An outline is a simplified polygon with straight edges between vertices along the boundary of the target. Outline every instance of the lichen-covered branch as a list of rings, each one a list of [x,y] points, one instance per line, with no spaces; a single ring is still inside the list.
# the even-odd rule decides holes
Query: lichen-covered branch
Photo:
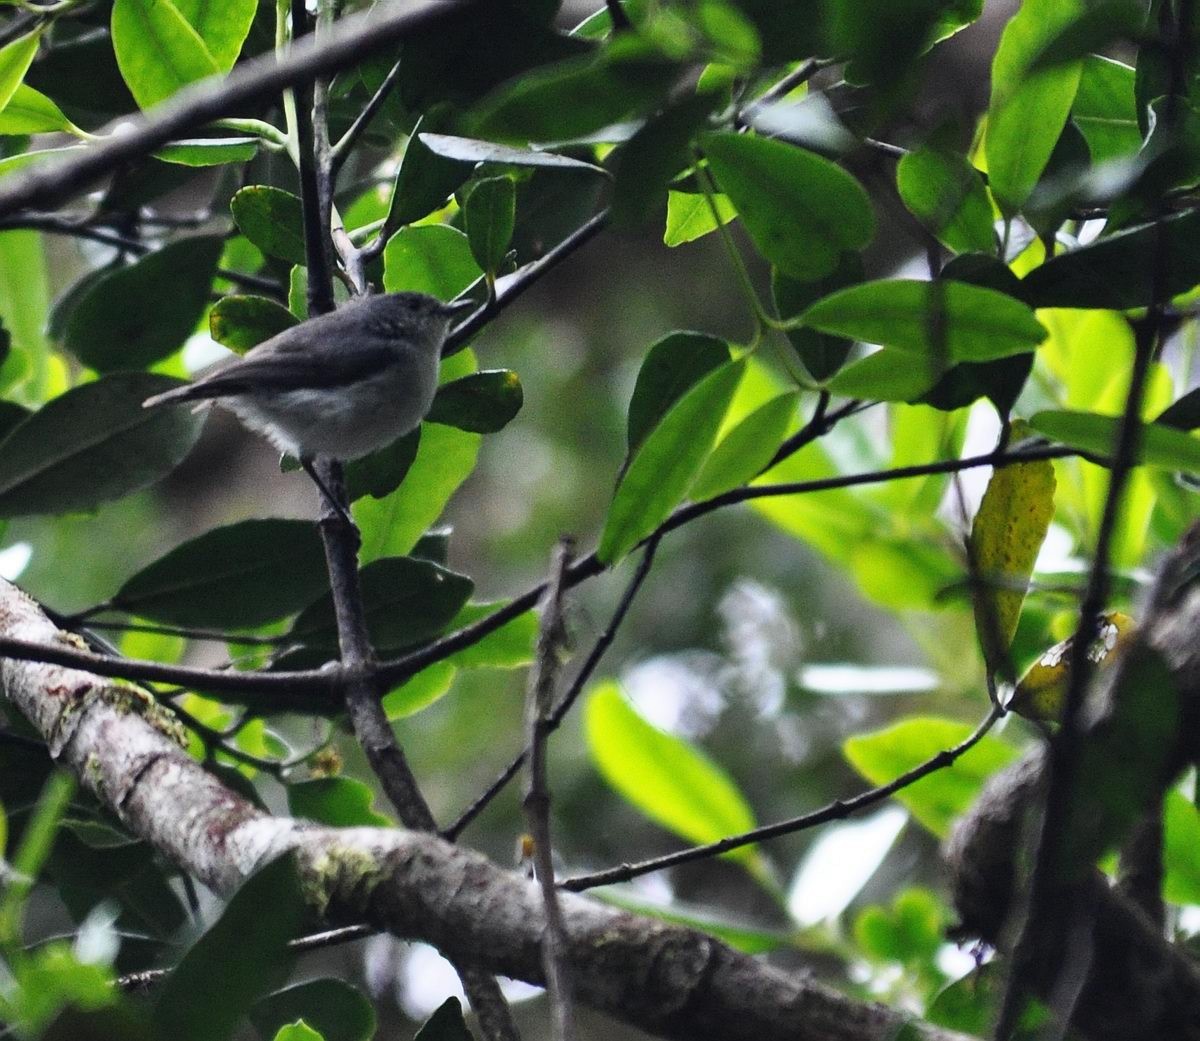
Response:
[[[311,904],[331,923],[364,921],[396,935],[430,942],[451,958],[468,961],[490,971],[539,984],[544,981],[541,951],[545,909],[534,883],[431,834],[399,829],[331,828],[266,814],[224,786],[183,750],[177,725],[161,706],[132,687],[59,665],[0,659],[0,689],[45,738],[56,761],[74,774],[133,832],[218,893],[228,895],[259,865],[288,851],[297,854]],[[903,1015],[881,1005],[851,999],[798,973],[785,973],[699,932],[623,912],[566,892],[560,896],[566,935],[565,960],[576,982],[576,1000],[667,1038],[718,1037],[735,1041],[891,1041],[906,1021]],[[49,644],[67,639],[42,613],[34,601],[8,583],[0,582],[0,635]],[[919,1023],[913,1026],[921,1041],[964,1041],[961,1035]]]

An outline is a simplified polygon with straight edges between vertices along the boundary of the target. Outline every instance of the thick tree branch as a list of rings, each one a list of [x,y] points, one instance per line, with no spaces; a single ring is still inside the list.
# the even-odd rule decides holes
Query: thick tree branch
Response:
[[[541,897],[532,882],[427,833],[399,829],[331,828],[266,814],[218,782],[180,748],[169,722],[129,689],[105,683],[101,677],[56,666],[0,659],[0,689],[46,739],[52,756],[81,780],[131,831],[220,894],[229,895],[257,866],[286,851],[296,853],[313,903],[330,924],[351,921],[431,943],[452,958],[480,962],[489,971],[544,984],[540,952],[544,923]],[[565,957],[582,1003],[664,1037],[684,1039],[719,1037],[728,1041],[892,1041],[907,1017],[880,1005],[848,998],[800,973],[784,973],[698,932],[619,911],[574,895],[561,895],[567,942]],[[8,583],[0,583],[0,634],[51,645],[58,633],[32,600]],[[960,1034],[916,1022],[911,1028],[919,1041],[967,1041]]]

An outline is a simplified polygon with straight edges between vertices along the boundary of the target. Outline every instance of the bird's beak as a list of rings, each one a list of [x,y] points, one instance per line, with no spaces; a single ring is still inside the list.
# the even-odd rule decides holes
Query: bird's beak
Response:
[[[478,305],[474,300],[467,298],[461,298],[442,304],[442,314],[447,317],[452,317],[464,314],[471,310],[475,309]]]

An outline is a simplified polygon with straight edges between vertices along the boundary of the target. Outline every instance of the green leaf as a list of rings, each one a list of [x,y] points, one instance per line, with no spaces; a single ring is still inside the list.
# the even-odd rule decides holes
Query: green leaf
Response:
[[[885,348],[849,365],[836,374],[827,384],[829,390],[838,396],[868,400],[896,402],[908,402],[915,401],[936,386],[945,369],[932,358],[920,357],[915,358],[908,352]]]
[[[387,292],[412,291],[425,292],[445,300],[451,300],[483,275],[474,259],[468,239],[462,232],[444,225],[427,225],[416,227],[405,227],[390,239],[384,249],[384,287]]]
[[[796,416],[798,395],[792,391],[773,398],[746,417],[721,440],[706,461],[688,493],[692,500],[699,501],[710,498],[747,483],[769,464]]]
[[[57,104],[47,96],[24,83],[19,83],[0,113],[0,135],[26,135],[44,133],[63,132],[81,136],[82,132],[63,113]]]
[[[1156,255],[1161,254],[1165,293],[1170,296],[1189,290],[1200,282],[1200,252],[1194,248],[1200,232],[1200,210],[1190,210],[1167,217],[1160,222],[1142,225],[1113,233],[1082,247],[1056,256],[1035,268],[1022,281],[1022,296],[1032,307],[1094,308],[1110,310],[1124,310],[1150,305],[1155,289]]]
[[[1030,72],[1082,58],[1086,61],[1119,40],[1138,41],[1146,21],[1145,5],[1129,0],[1095,0],[1092,4],[1066,24],[1033,59],[1030,65]]]
[[[397,490],[381,500],[362,498],[353,504],[353,515],[363,535],[362,560],[409,553],[417,541],[440,516],[450,498],[474,468],[482,439],[479,435],[436,424],[427,424],[422,429],[417,456]]]
[[[284,856],[267,865],[242,885],[214,925],[199,938],[159,988],[153,1012],[155,1036],[186,1041],[223,1041],[231,1036],[238,1021],[261,995],[279,985],[287,976],[295,956],[287,947],[300,928],[305,910],[297,868],[292,856]]]
[[[599,56],[571,59],[531,70],[497,91],[481,108],[471,125],[472,133],[482,138],[528,142],[564,141],[585,136],[610,125],[656,109],[680,71],[676,65],[667,61],[647,42],[632,37],[613,41]]]
[[[367,495],[379,500],[386,497],[402,483],[416,459],[421,441],[421,426],[392,443],[348,464],[345,469],[345,478],[348,498],[351,503]]]
[[[257,0],[173,0],[179,11],[200,37],[221,73],[228,73],[233,67],[248,35],[258,6]]]
[[[142,400],[178,385],[178,381],[157,375],[129,373],[109,376],[73,389],[57,397],[12,430],[0,445],[0,517],[63,513],[86,510],[145,487],[164,477],[186,456],[199,435],[203,420],[188,409],[143,409]]]
[[[1017,750],[995,737],[987,736],[950,766],[934,772],[894,795],[921,825],[940,838],[945,837],[954,818],[971,805],[986,779],[1016,758]],[[853,736],[844,743],[843,752],[848,762],[873,785],[882,785],[965,740],[973,729],[968,725],[938,717],[917,716],[907,718],[874,733]]]
[[[432,148],[426,140],[439,136],[423,132],[454,124],[454,113],[444,107],[436,107],[418,120],[406,145],[395,180],[386,223],[389,229],[411,224],[443,206],[452,193],[470,176],[473,162],[459,160],[455,157],[447,157]]]
[[[237,137],[203,138],[181,139],[164,146],[153,153],[156,158],[168,162],[190,167],[207,167],[233,163],[243,163],[255,158],[260,144],[257,138]]]
[[[477,433],[493,433],[502,429],[516,416],[523,404],[523,391],[518,375],[510,369],[480,371],[444,384],[439,388],[426,420]]]
[[[148,109],[169,98],[184,86],[222,71],[204,41],[171,0],[115,0],[112,11],[111,28],[112,42],[121,74],[140,108]]]
[[[309,1027],[302,1019],[281,1027],[274,1036],[273,1041],[326,1041],[323,1035]]]
[[[250,295],[224,296],[214,304],[209,313],[209,333],[215,341],[240,354],[297,324],[298,320],[288,309],[268,298]]]
[[[729,133],[701,135],[702,148],[719,185],[735,205],[747,231],[763,255],[784,273],[803,282],[819,279],[836,271],[843,253],[861,250],[874,236],[875,222],[868,195],[853,177],[828,160],[782,141]]]
[[[471,252],[476,262],[482,270],[494,274],[504,261],[513,233],[515,221],[515,186],[512,178],[501,176],[477,181],[463,205],[463,214]]]
[[[418,1031],[413,1041],[475,1041],[465,1024],[459,1000],[451,996],[441,1005]]]
[[[631,456],[672,406],[692,387],[710,372],[729,362],[731,353],[726,342],[706,334],[674,331],[652,344],[641,365],[628,410],[627,435],[627,454]]]
[[[446,661],[441,661],[427,667],[386,694],[381,703],[388,719],[393,721],[414,715],[436,702],[450,692],[458,672],[455,666]]]
[[[1051,410],[1038,413],[1029,421],[1032,428],[1059,442],[1104,458],[1110,458],[1115,448],[1120,421],[1117,417],[1067,410]],[[1137,459],[1140,463],[1179,471],[1200,472],[1200,440],[1182,431],[1155,423],[1142,424],[1141,444]]]
[[[946,281],[885,280],[864,283],[837,292],[813,305],[800,317],[804,324],[823,331],[926,356],[941,364],[960,360],[981,361],[1032,351],[1048,335],[1029,307],[1005,294],[960,282]]]
[[[696,240],[716,230],[718,223],[713,219],[712,210],[704,194],[669,191],[667,199],[667,216],[664,243],[671,248]],[[737,210],[726,195],[719,193],[712,197],[721,225],[726,224],[737,217]]]
[[[649,220],[659,212],[667,196],[668,184],[693,161],[690,145],[698,128],[705,122],[720,98],[713,93],[693,93],[659,113],[638,130],[630,140],[620,146],[611,206],[613,220],[618,226],[635,227]]]
[[[447,660],[460,668],[487,668],[510,669],[524,667],[532,662],[538,623],[536,613],[531,610],[518,615],[473,645],[451,655]],[[449,631],[457,631],[502,608],[506,601],[465,604],[448,627]]]
[[[611,564],[623,557],[658,526],[682,500],[710,451],[745,368],[744,360],[719,367],[697,383],[674,404],[637,450],[620,482],[609,510],[597,554],[603,562]]]
[[[1011,213],[1019,210],[1031,193],[1048,162],[1067,119],[1081,75],[1081,62],[1073,61],[1030,73],[1030,64],[1056,34],[1084,9],[1080,0],[1023,0],[1022,6],[1006,26],[992,64],[992,85],[985,144],[990,187],[1001,206]]]
[[[291,816],[337,827],[394,827],[394,821],[373,809],[374,793],[365,783],[348,777],[324,777],[287,785],[288,808]]]
[[[198,327],[206,309],[223,243],[220,236],[199,236],[178,240],[111,273],[90,286],[70,315],[64,339],[65,347],[86,364],[100,372],[144,368],[177,351]]]
[[[594,687],[586,703],[584,719],[585,737],[592,760],[608,784],[649,818],[692,843],[707,843],[754,828],[755,818],[742,793],[721,767],[693,745],[650,724],[629,704],[615,683],[607,682]],[[750,868],[760,860],[754,846],[745,846],[724,855]]]
[[[305,241],[301,201],[298,196],[278,188],[264,185],[252,185],[238,190],[231,199],[230,206],[233,218],[239,229],[250,241],[265,253],[296,265],[306,265]]]
[[[376,1032],[376,1016],[371,1002],[356,988],[337,978],[320,978],[279,990],[260,1001],[250,1009],[249,1018],[261,1035],[269,1036],[286,1024],[302,1021],[316,1030],[322,1041],[371,1041]]]
[[[1154,806],[1177,767],[1175,751],[1178,740],[1181,705],[1171,668],[1159,653],[1142,640],[1135,640],[1122,655],[1102,718],[1090,725],[1080,752],[1077,783],[1074,787],[1065,827],[1054,835],[1054,845],[1048,853],[1057,878],[1065,882],[1088,872],[1103,853],[1119,845],[1135,822]]]
[[[1185,431],[1189,431],[1200,428],[1200,388],[1194,388],[1182,396],[1159,414],[1153,421],[1157,424]]]
[[[256,627],[299,611],[329,586],[320,538],[311,523],[297,520],[256,519],[214,529],[180,545],[127,580],[110,600],[114,608],[156,621],[183,626],[241,629]]]
[[[772,292],[780,317],[786,319],[796,317],[815,302],[839,289],[862,282],[864,277],[861,257],[855,253],[845,253],[842,257],[837,269],[827,277],[813,282],[801,282],[788,277],[777,270],[773,272]],[[845,338],[824,334],[811,329],[801,327],[787,330],[786,334],[797,354],[807,370],[817,380],[828,379],[845,363],[853,344]]]
[[[897,186],[902,200],[910,212],[949,249],[959,253],[975,251],[987,253],[996,250],[996,236],[993,228],[991,204],[980,173],[961,155],[928,147],[907,153],[897,166]]]
[[[0,232],[0,320],[11,335],[9,363],[16,361],[28,366],[22,374],[20,399],[27,404],[41,403],[47,393],[51,353],[45,332],[50,306],[50,295],[46,260],[41,234],[26,230]]]
[[[463,137],[419,131],[415,129],[414,133],[429,150],[439,156],[466,164],[486,163],[566,170],[584,170],[608,176],[608,171],[598,165],[579,159],[540,149],[515,147]]]
[[[1050,459],[1010,464],[994,470],[972,525],[970,544],[974,567],[983,586],[972,593],[976,625],[990,671],[999,671],[1010,659],[1009,652],[1034,564],[1054,513],[1055,473]]]
[[[7,106],[18,90],[33,60],[37,53],[42,32],[41,28],[22,36],[0,48],[0,110]]]
[[[1113,159],[1136,154],[1142,144],[1142,135],[1138,125],[1134,86],[1134,69],[1120,62],[1097,55],[1088,55],[1083,60],[1082,72],[1072,108],[1072,119],[1086,140],[1093,163],[1097,164]]]
[[[1200,904],[1200,812],[1192,802],[1173,789],[1167,793],[1164,808],[1164,822],[1165,830],[1163,852],[1165,874],[1163,888],[1164,899],[1175,904]]]
[[[390,557],[370,562],[359,571],[364,611],[373,646],[381,652],[399,650],[441,633],[467,601],[474,587],[470,579],[425,560],[403,557]],[[331,595],[327,593],[302,611],[289,631],[289,635],[316,647],[336,647],[337,628]]]

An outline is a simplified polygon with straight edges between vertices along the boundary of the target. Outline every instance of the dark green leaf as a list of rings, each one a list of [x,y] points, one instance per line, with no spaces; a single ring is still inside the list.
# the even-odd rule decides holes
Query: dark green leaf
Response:
[[[282,1026],[302,1020],[318,1032],[325,1041],[371,1041],[376,1032],[376,1018],[373,1006],[356,987],[335,978],[321,978],[279,990],[260,1001],[249,1011],[249,1018],[266,1041],[270,1041]]]
[[[65,346],[84,363],[99,371],[140,369],[176,352],[196,329],[205,312],[223,242],[219,236],[201,236],[178,240],[126,267],[113,271],[89,287],[72,312],[66,327]]]
[[[493,433],[499,431],[516,416],[523,404],[523,392],[519,378],[515,372],[503,369],[481,371],[444,384],[439,389],[426,419],[431,422],[439,423],[478,433]]]
[[[802,282],[789,278],[777,270],[773,272],[772,287],[775,304],[781,317],[785,319],[796,317],[818,300],[841,288],[861,282],[864,276],[861,257],[856,253],[846,253],[842,258],[837,269],[827,277],[813,282]],[[836,373],[846,361],[853,343],[846,338],[825,334],[813,329],[801,327],[787,330],[787,335],[803,364],[814,379],[824,380]]]
[[[763,255],[788,276],[807,282],[833,274],[841,262],[842,253],[861,250],[873,237],[875,224],[869,198],[859,183],[851,175],[824,158],[780,141],[729,133],[701,135],[702,147],[721,189],[735,205],[751,238]]]
[[[373,645],[380,651],[395,651],[441,633],[466,602],[473,589],[472,580],[427,561],[404,557],[389,557],[368,563],[360,572],[364,609]],[[306,643],[322,647],[337,646],[337,631],[331,596],[327,594],[302,611],[288,634]]]
[[[460,231],[444,225],[425,225],[417,227],[405,227],[389,240],[384,251],[384,285],[387,292],[412,291],[425,292],[445,300],[454,298],[483,274],[474,260],[467,237]]]
[[[165,476],[184,458],[198,437],[203,420],[186,408],[144,409],[141,403],[148,397],[177,385],[179,381],[152,374],[117,374],[77,387],[54,399],[13,429],[0,445],[0,517],[81,511],[146,487]]]
[[[1200,388],[1195,388],[1181,397],[1155,418],[1154,422],[1166,426],[1186,431],[1196,430],[1200,425]]]
[[[396,489],[404,479],[415,460],[420,445],[421,431],[420,426],[392,443],[348,464],[345,470],[345,478],[349,501],[353,502],[367,495],[377,499],[382,499]]]
[[[661,210],[667,198],[667,186],[674,177],[691,164],[693,156],[688,145],[719,101],[715,94],[692,94],[653,118],[620,148],[611,206],[614,220],[621,225],[635,227],[647,221]]]
[[[360,781],[346,777],[324,777],[287,785],[287,792],[289,813],[294,817],[310,820],[336,827],[390,827],[395,825],[390,818],[373,810],[374,795],[371,789]]]
[[[1145,18],[1144,5],[1128,0],[1099,0],[1077,15],[1046,43],[1030,62],[1029,71],[1033,72],[1081,59],[1088,59],[1107,49],[1110,44],[1123,40],[1136,41],[1141,34]]]
[[[265,519],[244,521],[210,531],[175,548],[125,582],[112,599],[113,607],[147,618],[176,625],[233,629],[251,628],[292,614],[311,602],[328,584],[321,541],[312,524],[297,520]]]
[[[147,109],[167,99],[184,86],[222,71],[201,37],[171,0],[115,0],[112,11],[112,43],[123,78],[140,106]]]
[[[444,205],[449,197],[470,175],[473,164],[435,151],[426,143],[426,138],[438,136],[422,132],[448,128],[454,124],[454,115],[442,107],[424,114],[415,126],[406,146],[395,180],[387,223],[388,228],[398,228],[420,219]]]
[[[285,307],[266,297],[233,295],[221,298],[212,308],[209,315],[210,333],[213,339],[240,354],[298,323],[296,317]]]
[[[512,237],[515,221],[515,185],[511,178],[503,176],[480,180],[474,185],[463,206],[463,215],[472,255],[482,270],[494,274],[504,261]]]
[[[627,455],[632,456],[650,432],[672,406],[692,387],[707,374],[730,360],[730,350],[725,341],[702,333],[676,332],[665,336],[650,347],[642,364],[628,408],[627,439]]]
[[[951,411],[968,406],[981,397],[990,399],[1001,415],[1008,415],[1025,385],[1033,366],[1034,354],[1027,353],[985,362],[960,362],[945,372],[934,386],[916,400],[944,411]]]
[[[267,254],[297,265],[306,265],[305,244],[301,200],[292,193],[271,186],[253,185],[241,189],[235,193],[230,203],[233,218],[239,229],[251,242]]]
[[[1138,123],[1134,89],[1134,70],[1123,63],[1097,55],[1089,55],[1083,59],[1082,73],[1072,109],[1072,120],[1086,139],[1093,164],[1135,154],[1142,145],[1142,136]]]
[[[514,147],[464,137],[417,131],[413,132],[436,155],[463,163],[487,163],[556,169],[584,170],[608,176],[607,171],[601,166],[579,159],[539,149]]]
[[[423,1025],[414,1037],[414,1041],[475,1041],[465,1024],[459,999],[452,997],[446,1000]]]
[[[1179,694],[1170,667],[1160,654],[1141,639],[1132,644],[1117,665],[1119,672],[1109,691],[1103,717],[1090,728],[1083,746],[1066,827],[1054,836],[1056,845],[1049,853],[1057,881],[1075,878],[1092,869],[1099,855],[1120,844],[1133,824],[1152,808],[1170,783],[1172,772],[1178,768],[1176,757],[1180,710]]]
[[[959,154],[926,147],[906,154],[897,166],[897,187],[905,205],[931,233],[950,249],[959,253],[975,251],[987,253],[996,249],[996,238],[993,226],[991,204],[980,173]]]
[[[597,554],[604,563],[615,563],[655,529],[683,499],[711,449],[745,368],[744,360],[726,364],[709,373],[683,394],[645,438],[632,457],[621,479],[608,513]]]
[[[1115,448],[1120,419],[1116,417],[1100,415],[1093,413],[1062,410],[1040,412],[1030,419],[1030,425],[1037,431],[1065,444],[1100,457],[1111,457]],[[1138,461],[1148,465],[1200,474],[1200,440],[1180,430],[1156,423],[1143,424]]]
[[[522,141],[564,141],[588,135],[608,125],[647,113],[657,107],[679,73],[678,67],[642,41],[629,35],[614,40],[598,57],[578,58],[532,71],[497,92],[479,111],[471,127],[480,137]]]
[[[2,441],[15,426],[27,419],[32,415],[30,410],[13,402],[5,401],[0,401],[0,441]]]
[[[1009,213],[1019,210],[1029,196],[1045,168],[1069,114],[1081,74],[1078,60],[1029,73],[1030,63],[1059,30],[1084,9],[1080,0],[1026,0],[1006,27],[992,65],[992,88],[985,145],[991,190],[999,202]]]
[[[806,325],[823,331],[927,356],[937,364],[960,360],[981,361],[1032,351],[1048,335],[1029,307],[1005,294],[960,282],[946,281],[885,280],[865,283],[836,292],[810,307],[801,317]]]
[[[1172,295],[1188,290],[1200,282],[1200,253],[1194,248],[1200,229],[1200,210],[1191,210],[1165,218],[1162,222],[1143,225],[1114,233],[1090,244],[1052,258],[1029,273],[1022,282],[1022,297],[1035,307],[1093,308],[1121,310],[1150,305],[1154,289],[1155,255],[1161,251],[1166,293]]]
[[[222,913],[220,919],[197,940],[159,988],[153,1012],[156,1036],[181,1041],[226,1041],[250,1006],[262,995],[286,979],[294,958],[287,946],[300,927],[305,909],[296,864],[292,856],[284,856],[267,865],[244,883]]]

